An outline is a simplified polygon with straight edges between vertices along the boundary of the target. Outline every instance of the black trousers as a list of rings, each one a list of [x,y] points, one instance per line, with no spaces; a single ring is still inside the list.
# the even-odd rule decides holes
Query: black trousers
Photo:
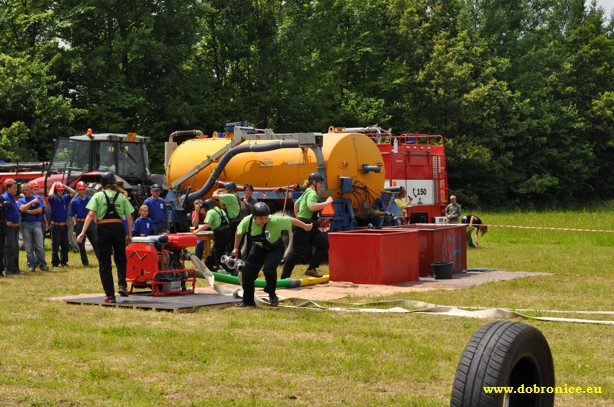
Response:
[[[4,274],[5,270],[5,260],[4,262],[5,253],[4,255],[5,239],[6,231],[7,227],[4,219],[0,219],[0,277]]]
[[[243,303],[247,305],[255,305],[254,294],[255,296],[255,282],[261,268],[263,268],[266,284],[265,290],[270,296],[275,295],[277,280],[277,269],[283,257],[284,251],[283,243],[279,240],[272,248],[268,249],[261,247],[256,244],[252,244],[250,252],[247,258],[245,267],[242,273],[243,297]]]
[[[51,227],[52,253],[52,266],[55,267],[59,266],[61,264],[65,266],[68,262],[69,242],[68,237],[68,229],[66,225],[61,226],[52,224]]]
[[[314,269],[320,266],[321,263],[327,259],[329,247],[328,237],[314,225],[311,231],[306,231],[300,227],[292,226],[293,238],[292,249],[285,261],[282,273],[281,278],[290,278],[295,265],[299,263],[303,258],[309,254],[313,245],[316,249],[310,259],[308,269]]]
[[[127,262],[125,249],[126,247],[126,232],[123,223],[106,223],[97,225],[98,250],[99,270],[102,285],[106,296],[114,295],[115,291],[112,270],[111,256],[113,255],[114,260],[117,270],[119,286],[126,286],[126,268]]]
[[[205,261],[205,265],[206,265],[208,269],[212,270],[216,268],[220,265],[220,260],[223,254],[232,252],[232,245],[234,241],[234,237],[230,227],[226,227],[226,228],[222,230],[218,230],[214,231],[214,242],[209,254]]]
[[[6,268],[6,274],[16,274],[20,272],[19,267],[19,227],[8,227],[7,225],[6,230],[4,250],[4,264]]]

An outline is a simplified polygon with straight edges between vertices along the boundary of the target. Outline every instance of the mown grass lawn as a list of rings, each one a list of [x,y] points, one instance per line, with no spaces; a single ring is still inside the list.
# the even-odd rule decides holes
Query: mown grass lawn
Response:
[[[65,406],[150,405],[311,406],[357,405],[448,406],[456,366],[467,341],[486,320],[411,314],[372,314],[276,308],[240,309],[200,309],[187,314],[89,306],[76,306],[49,299],[54,296],[101,292],[97,268],[81,268],[77,253],[70,256],[70,270],[0,278],[0,405]],[[525,314],[567,316],[551,311],[613,311],[612,260],[614,256],[614,233],[572,232],[529,229],[491,228],[478,249],[468,250],[468,266],[551,273],[550,275],[487,284],[463,290],[410,293],[381,299],[409,299],[444,305],[475,306],[530,310]],[[542,331],[552,347],[558,385],[601,387],[601,394],[569,394],[556,396],[556,406],[614,406],[614,326],[525,320]],[[485,222],[494,224],[614,230],[614,213],[610,210],[590,211],[531,213],[479,213]],[[571,315],[575,317],[613,320],[612,316]],[[348,298],[346,302],[370,301],[374,298]]]

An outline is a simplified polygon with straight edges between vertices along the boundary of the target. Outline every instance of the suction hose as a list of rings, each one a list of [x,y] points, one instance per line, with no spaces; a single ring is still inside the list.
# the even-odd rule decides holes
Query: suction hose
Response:
[[[285,148],[298,148],[300,143],[296,140],[282,140],[264,144],[246,144],[231,148],[221,159],[205,184],[201,189],[187,195],[186,202],[190,202],[205,195],[212,189],[228,162],[236,155],[247,152],[262,152]]]
[[[301,279],[294,279],[290,278],[286,279],[277,279],[277,288],[295,288],[308,286],[323,283],[329,283],[329,274],[319,278],[309,277]],[[216,272],[211,272],[215,279],[215,281],[236,285],[240,285],[239,279],[238,277]],[[262,279],[257,279],[255,282],[255,287],[262,288],[266,287],[266,281]],[[200,271],[198,271],[198,277],[202,278],[204,277]]]

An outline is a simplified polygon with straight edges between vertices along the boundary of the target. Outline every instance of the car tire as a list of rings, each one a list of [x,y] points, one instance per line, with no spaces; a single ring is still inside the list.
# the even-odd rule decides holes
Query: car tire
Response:
[[[553,360],[549,345],[541,332],[534,327],[522,323],[509,321],[495,321],[481,327],[473,336],[465,348],[458,365],[453,385],[450,405],[454,407],[465,406],[481,407],[492,406],[500,406],[545,407],[554,405],[554,386],[555,378]],[[514,387],[514,392],[509,394],[484,391],[485,387],[490,388]]]

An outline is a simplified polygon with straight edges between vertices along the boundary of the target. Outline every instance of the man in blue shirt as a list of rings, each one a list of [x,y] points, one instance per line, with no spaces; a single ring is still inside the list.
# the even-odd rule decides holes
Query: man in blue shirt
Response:
[[[10,203],[10,207],[7,207],[5,214],[5,223],[6,229],[4,253],[5,257],[6,275],[12,275],[22,273],[19,269],[19,228],[21,219],[19,208],[15,199],[17,192],[17,184],[15,180],[9,178],[4,181],[5,192],[2,195],[5,200]]]
[[[157,183],[151,186],[151,192],[152,196],[146,199],[143,204],[148,206],[149,210],[149,217],[153,222],[155,227],[153,233],[157,235],[168,232],[167,222],[168,218],[166,203],[163,198],[160,198],[161,188]]]
[[[11,203],[5,199],[3,195],[0,193],[0,277],[5,277],[5,264],[4,257],[5,249],[4,251],[5,243],[5,238],[7,229],[6,222],[6,213],[11,207]]]
[[[72,196],[75,196],[75,190],[59,182],[55,182],[50,189],[48,197],[49,201],[51,222],[52,258],[52,267],[64,266],[68,266],[68,255],[69,247],[67,221],[68,213],[68,207]],[[65,190],[69,191],[69,195],[64,195]]]
[[[91,197],[86,194],[87,186],[85,182],[79,181],[76,186],[78,194],[71,202],[69,216],[71,216],[74,224],[74,232],[77,237],[83,230],[84,223],[89,211],[86,207],[91,198]],[[98,252],[97,239],[97,230],[96,223],[92,221],[85,233],[87,238],[90,242],[97,257]],[[85,241],[83,241],[79,246],[80,255],[83,266],[89,266],[89,261],[85,247]]]
[[[42,229],[45,205],[43,199],[39,196],[33,194],[33,188],[39,188],[37,181],[31,181],[27,184],[23,184],[22,189],[23,197],[18,200],[17,204],[22,215],[20,228],[27,257],[28,271],[35,272],[37,264],[42,271],[49,271],[45,257],[43,229]]]

